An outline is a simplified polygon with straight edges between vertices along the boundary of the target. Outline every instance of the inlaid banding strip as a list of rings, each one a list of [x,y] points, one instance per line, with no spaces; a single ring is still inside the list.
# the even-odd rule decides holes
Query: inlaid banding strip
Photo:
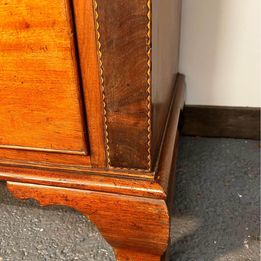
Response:
[[[148,11],[147,15],[148,19],[148,23],[147,27],[148,27],[147,39],[148,53],[147,51],[148,59],[148,77],[147,82],[148,84],[147,89],[148,95],[147,99],[148,113],[148,169],[151,170],[151,0],[148,0],[147,7],[148,7]]]
[[[137,168],[130,168],[118,167],[112,166],[111,162],[110,143],[110,137],[108,125],[108,117],[106,99],[105,92],[104,79],[104,75],[103,58],[101,36],[100,27],[100,23],[99,8],[97,0],[93,0],[94,6],[95,21],[96,27],[97,49],[97,53],[99,62],[100,76],[100,82],[101,86],[103,103],[104,113],[105,136],[106,146],[107,164],[109,168],[118,169],[133,170],[145,172],[149,172],[151,169],[151,0],[147,0],[147,14],[146,12],[147,20],[147,29],[146,41],[147,50],[146,48],[147,64],[147,81],[146,79],[147,85],[146,89],[147,95],[146,101],[147,111],[147,143],[147,169]]]
[[[106,107],[105,92],[104,83],[103,70],[102,55],[100,37],[100,35],[99,26],[100,28],[99,21],[98,6],[97,1],[94,0],[94,7],[95,21],[96,27],[97,47],[98,47],[97,50],[98,58],[100,73],[100,83],[102,91],[102,96],[104,112],[104,116],[105,136],[105,141],[106,151],[107,163],[109,167],[110,165],[110,157],[109,138],[107,120],[107,114]]]

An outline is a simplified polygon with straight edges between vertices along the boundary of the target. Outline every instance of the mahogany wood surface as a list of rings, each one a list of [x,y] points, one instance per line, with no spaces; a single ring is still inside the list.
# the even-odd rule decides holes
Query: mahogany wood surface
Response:
[[[20,182],[54,186],[87,190],[106,192],[143,197],[158,199],[166,199],[166,194],[160,185],[152,179],[139,178],[131,177],[127,179],[125,173],[114,173],[104,170],[103,171],[91,170],[85,174],[80,174],[73,171],[69,172],[59,171],[44,170],[33,168],[29,169],[25,168],[10,166],[3,166],[2,164],[0,171],[0,180]]]
[[[139,251],[135,251],[124,248],[117,248],[113,251],[115,251],[115,253],[117,260],[122,261],[158,261],[162,260],[160,255],[156,255],[151,253],[147,253]]]
[[[87,117],[90,148],[91,165],[95,167],[106,167],[107,163],[105,150],[104,121],[104,117],[102,91],[100,87],[101,82],[100,81],[99,66],[97,52],[96,29],[94,12],[92,0],[73,0],[73,5],[75,24],[76,25],[75,29],[76,31],[79,55],[79,59],[82,79],[83,93],[85,100],[85,104]]]
[[[160,260],[160,256],[164,253],[168,243],[169,233],[169,219],[168,212],[165,201],[152,199],[107,193],[84,190],[69,189],[56,187],[10,182],[7,182],[8,189],[18,198],[25,199],[35,198],[42,206],[51,205],[64,205],[74,208],[94,222],[110,245],[115,249],[119,260]]]
[[[132,193],[138,193],[142,186],[146,190],[150,190],[150,193],[158,191],[154,196],[156,198],[162,198],[162,189],[156,188],[153,177],[154,173],[142,175],[142,173],[121,171],[104,169],[95,169],[93,168],[77,170],[73,167],[67,170],[54,168],[43,170],[43,166],[39,165],[31,165],[29,169],[24,166],[13,167],[11,161],[2,162],[0,179],[9,180],[47,185],[53,185],[77,188],[82,189],[91,189],[103,191],[104,188],[109,187],[107,191],[112,190],[110,186],[120,187],[125,188],[130,187],[134,192]],[[164,189],[166,193],[168,189],[168,181],[171,168],[171,163],[173,160],[173,153],[177,150],[174,150],[180,112],[184,103],[185,84],[183,75],[179,75],[177,79],[175,96],[174,96],[167,123],[157,168],[156,179]],[[95,183],[100,184],[95,189]],[[141,194],[141,196],[149,196],[145,194]],[[143,185],[140,184],[144,181]],[[117,193],[114,189],[113,192]]]
[[[0,81],[1,85],[0,92],[0,161],[12,161],[29,166],[32,162],[51,166],[56,165],[75,165],[90,166],[90,156],[87,156],[89,148],[87,140],[85,113],[81,95],[80,77],[78,77],[77,56],[76,47],[74,41],[72,14],[69,2],[53,1],[44,0],[38,3],[26,0],[24,1],[7,1],[0,5],[0,15],[5,18],[0,21],[1,34],[0,47]],[[22,26],[28,23],[26,27]]]
[[[56,83],[62,80],[58,78],[49,84],[55,87],[50,90],[45,86],[40,85],[46,77],[42,77],[35,86],[31,85],[35,92],[31,95],[36,104],[30,103],[27,94],[31,93],[24,87],[25,93],[18,91],[18,100],[14,93],[5,88],[0,89],[10,102],[0,105],[2,120],[0,127],[6,131],[1,133],[0,141],[6,138],[16,140],[23,136],[28,142],[27,146],[8,145],[9,149],[4,144],[0,152],[0,160],[11,161],[25,165],[38,164],[51,168],[55,167],[65,169],[71,165],[80,169],[85,166],[91,166],[100,168],[107,167],[117,169],[136,170],[150,174],[154,172],[155,164],[159,154],[159,142],[162,137],[173,83],[176,73],[179,27],[179,1],[175,1],[171,4],[169,0],[165,0],[160,3],[153,1],[121,1],[117,0],[110,4],[106,1],[93,1],[74,0],[71,5],[67,2],[59,5],[54,1],[49,9],[56,9],[53,15],[46,16],[42,23],[56,20],[64,22],[63,26],[64,38],[67,34],[67,54],[71,52],[72,72],[75,76],[77,100],[73,100],[74,96],[69,94],[70,103],[59,99],[60,95],[64,96],[63,89]],[[68,140],[63,137],[67,133],[71,139],[70,144],[77,147],[83,145],[70,135],[71,127],[62,125],[55,115],[61,116],[73,125],[82,124],[84,151],[77,151],[69,149],[42,148],[33,145],[41,141],[41,135],[38,141],[34,134],[41,132],[43,139],[53,147],[52,139],[66,147]],[[43,31],[46,35],[61,31],[57,28],[38,26],[35,30],[33,22],[31,27],[25,30],[25,35],[37,37]],[[45,51],[46,63],[51,63],[53,59],[57,59],[57,68],[64,66],[55,55],[55,51],[51,48]],[[177,11],[169,29],[166,28],[165,14],[171,7]],[[41,108],[52,115],[50,126],[46,123],[47,117],[37,117],[43,114]],[[78,106],[77,121],[67,112]],[[17,114],[18,122],[6,109],[10,107]],[[70,91],[68,79],[62,78],[67,85],[63,87],[66,91]],[[66,16],[57,16],[59,9],[66,10]],[[35,50],[35,64],[41,57]],[[29,16],[37,14],[37,4]],[[58,36],[54,41],[53,45],[58,46],[59,42]],[[32,53],[25,51],[25,56],[30,58]],[[2,10],[11,10],[8,3]],[[34,98],[42,89],[45,95],[41,95]],[[20,123],[21,129],[11,129]],[[170,51],[170,44],[174,46],[171,50],[171,55],[167,55]],[[26,128],[28,123],[36,128]],[[87,134],[90,145],[86,146]],[[48,130],[53,130],[56,134],[52,135]],[[30,9],[24,3],[20,6]],[[86,156],[87,150],[90,150],[90,155]],[[173,41],[168,42],[170,35]],[[154,50],[151,54],[151,43]],[[17,16],[18,21],[23,16]],[[39,6],[45,5],[43,1]],[[79,59],[77,65],[75,59]],[[56,136],[64,132],[60,137]],[[11,62],[9,67],[13,68]]]
[[[179,132],[178,127],[180,120],[180,115],[182,110],[184,106],[185,96],[185,79],[184,75],[178,74],[175,86],[175,91],[174,96],[172,100],[167,120],[166,127],[162,141],[158,161],[156,167],[157,168],[156,173],[156,178],[162,187],[166,194],[168,193],[170,182],[172,182],[171,175],[172,177],[174,172],[173,169],[174,169],[172,164],[176,162],[176,159],[178,150]]]
[[[176,84],[176,93],[172,103],[165,132],[158,164],[156,179],[151,178],[152,176],[142,179],[133,176],[127,179],[126,173],[118,171],[121,175],[116,176],[116,171],[92,169],[94,171],[89,171],[88,175],[77,174],[72,170],[71,172],[43,170],[35,168],[28,169],[2,165],[0,169],[0,180],[6,180],[9,190],[18,198],[25,199],[32,198],[37,200],[43,205],[64,205],[74,208],[91,219],[98,227],[106,239],[114,248],[117,260],[131,260],[135,261],[158,260],[167,260],[169,254],[162,255],[167,248],[169,237],[169,212],[172,205],[175,162],[177,157],[177,148],[178,134],[176,130],[181,108],[184,101],[184,76],[179,75]]]
[[[53,0],[34,1],[26,0],[7,0],[0,5],[0,38],[0,180],[6,181],[9,189],[17,198],[25,199],[32,198],[38,200],[41,205],[65,205],[75,209],[91,219],[98,227],[106,239],[113,247],[118,260],[148,261],[161,260],[169,242],[169,212],[172,195],[172,188],[179,135],[178,124],[182,107],[184,103],[184,76],[177,74],[180,4],[180,0],[112,0],[67,0],[63,1]],[[175,13],[173,18],[172,8]]]
[[[19,150],[12,149],[8,149],[0,148],[0,162],[8,161],[13,163],[14,165],[18,164],[19,165],[29,165],[27,166],[36,165],[40,165],[44,167],[51,168],[55,167],[62,168],[66,168],[74,166],[89,166],[91,165],[89,156],[72,154],[43,152],[37,151],[25,150],[17,149]]]
[[[97,37],[99,42],[98,46],[100,54],[102,85],[104,92],[104,107],[106,119],[106,132],[108,164],[113,167],[119,167],[150,170],[150,117],[149,113],[150,109],[150,72],[150,58],[147,53],[150,49],[150,17],[150,5],[148,0],[115,0],[111,1],[105,0],[97,0],[97,6],[96,10],[98,32]]]
[[[151,77],[152,109],[152,125],[151,150],[153,167],[156,162],[167,118],[172,98],[175,91],[174,88],[178,71],[179,49],[181,5],[181,0],[152,0],[152,73]]]
[[[80,92],[83,96],[81,101],[83,109],[81,113],[83,118],[87,114],[87,119],[88,125],[88,133],[90,144],[89,148],[91,151],[90,156],[85,156],[86,152],[68,151],[61,151],[50,153],[49,149],[26,148],[22,151],[13,149],[17,148],[15,147],[11,150],[5,148],[0,151],[0,158],[7,160],[15,160],[16,164],[20,162],[21,164],[26,165],[30,162],[37,162],[52,168],[56,166],[60,168],[65,168],[69,165],[102,167],[106,166],[104,138],[103,112],[100,85],[100,81],[98,67],[98,63],[96,51],[96,43],[95,28],[92,1],[85,1],[75,0],[72,7],[69,5],[73,14],[77,28],[77,45],[79,52],[81,65],[80,70],[81,74],[80,81],[83,87]],[[31,108],[26,102],[26,98],[21,100],[21,105]],[[62,113],[63,117],[70,117],[65,109]],[[56,105],[56,93],[54,88],[53,94],[54,103]],[[74,27],[73,22],[70,22],[71,26],[70,35]],[[11,115],[2,113],[8,120]],[[52,124],[57,125],[56,120],[52,118]],[[70,109],[70,104],[64,104],[63,106]],[[60,142],[64,143],[65,141],[61,136]],[[32,137],[28,131],[28,140]],[[70,20],[71,11],[67,18]],[[80,156],[70,155],[72,153]],[[71,51],[74,57],[74,50]],[[44,120],[41,124],[46,124]],[[2,121],[0,126],[4,126]],[[13,99],[9,94],[10,100]],[[78,57],[76,49],[76,58]],[[48,92],[50,96],[53,93]],[[42,103],[46,103],[44,99]],[[61,155],[61,152],[66,154]],[[57,99],[59,97],[57,92]],[[41,119],[38,118],[39,123]]]
[[[27,0],[7,0],[0,3],[0,98],[0,114],[1,118],[0,131],[0,148],[5,148],[77,154],[86,154],[87,150],[85,132],[81,114],[82,110],[80,99],[78,73],[76,63],[72,30],[70,23],[70,12],[68,1],[52,0],[35,1]]]

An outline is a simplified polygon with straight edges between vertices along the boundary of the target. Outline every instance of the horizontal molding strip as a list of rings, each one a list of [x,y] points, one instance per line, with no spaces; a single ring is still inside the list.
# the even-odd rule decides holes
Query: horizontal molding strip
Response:
[[[11,149],[22,150],[26,150],[42,152],[59,153],[68,154],[85,155],[89,155],[84,151],[67,150],[59,149],[54,149],[42,148],[26,146],[12,145],[0,145],[0,149]]]

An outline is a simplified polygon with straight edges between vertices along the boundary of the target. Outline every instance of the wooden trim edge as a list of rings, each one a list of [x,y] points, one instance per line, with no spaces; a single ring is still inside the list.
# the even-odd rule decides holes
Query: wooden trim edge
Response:
[[[43,148],[37,147],[24,146],[16,145],[8,145],[2,144],[4,145],[0,145],[0,149],[8,149],[23,150],[27,150],[41,152],[57,153],[66,154],[84,155],[88,155],[87,151],[70,150],[58,149]]]
[[[141,168],[119,167],[111,165],[110,149],[109,140],[110,142],[110,137],[108,129],[107,108],[105,92],[104,80],[103,59],[102,47],[101,38],[100,28],[99,13],[99,6],[97,0],[93,0],[93,5],[96,34],[97,50],[98,61],[100,82],[102,95],[103,111],[104,120],[105,144],[106,157],[107,161],[107,166],[111,169],[137,171],[150,173],[151,171],[151,127],[152,129],[151,122],[151,61],[151,22],[152,24],[151,15],[151,4],[152,6],[151,0],[147,0],[147,14],[146,12],[147,18],[147,51],[146,53],[147,57],[147,84],[146,88],[147,96],[147,153],[147,168]]]
[[[22,199],[34,199],[38,201],[41,206],[54,205],[63,205],[74,209],[88,218],[95,223],[102,234],[109,244],[113,247],[118,260],[141,260],[141,257],[146,256],[146,260],[160,260],[160,257],[164,252],[167,247],[169,238],[169,230],[170,224],[167,206],[164,200],[142,198],[130,196],[89,191],[39,185],[14,182],[9,181],[6,186],[12,194],[17,198]],[[138,257],[133,259],[130,257]]]
[[[185,76],[181,74],[178,74],[175,86],[175,94],[171,103],[171,107],[170,108],[165,130],[160,150],[155,172],[156,172],[156,179],[164,190],[166,194],[168,194],[170,179],[171,181],[173,173],[172,174],[173,169],[173,165],[175,165],[176,157],[177,157],[178,143],[179,132],[178,129],[180,118],[181,111],[183,108],[185,100]]]
[[[31,169],[12,166],[0,166],[0,180],[7,181],[19,182],[50,186],[55,187],[73,188],[76,189],[114,193],[139,197],[161,199],[165,199],[166,195],[159,184],[152,180],[136,178],[132,177],[109,175],[108,171],[104,170],[99,172],[89,170],[88,174],[81,174],[73,172],[69,172],[46,170],[31,168]]]
[[[260,140],[260,108],[242,107],[211,106],[205,106],[187,105],[184,109],[184,126],[182,132],[183,135],[195,136],[216,137],[238,138]]]
[[[104,126],[104,122],[102,100],[102,95],[100,86],[99,67],[97,53],[97,51],[95,21],[93,10],[93,5],[92,0],[85,1],[77,0],[72,1],[74,23],[76,31],[76,43],[79,59],[80,74],[82,86],[81,90],[83,94],[85,108],[86,110],[87,131],[90,152],[91,164],[94,167],[106,167],[107,158],[104,151],[105,147]]]

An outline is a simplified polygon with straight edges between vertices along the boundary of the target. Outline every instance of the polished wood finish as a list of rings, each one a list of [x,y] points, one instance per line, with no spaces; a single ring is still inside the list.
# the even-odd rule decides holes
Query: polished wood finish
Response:
[[[75,171],[68,172],[51,170],[43,170],[34,168],[30,169],[5,165],[2,165],[0,172],[0,180],[28,183],[43,185],[50,185],[59,187],[70,188],[114,193],[119,194],[159,199],[166,199],[166,194],[160,184],[153,179],[134,177],[127,179],[125,173],[117,172],[111,172],[104,170],[103,171],[91,170],[84,175],[83,173],[76,174]]]
[[[0,148],[55,152],[86,155],[87,151],[86,139],[81,114],[81,107],[78,75],[74,50],[74,42],[71,34],[72,30],[70,24],[70,13],[68,2],[56,0],[31,1],[27,0],[20,1],[16,0],[12,1],[7,0],[0,3],[0,87],[0,113],[1,117],[0,132]]]
[[[118,256],[118,260],[142,260],[140,255],[136,252],[140,252],[149,257],[158,256],[159,261],[167,246],[169,235],[169,218],[166,203],[162,200],[149,199],[142,197],[137,197],[108,193],[96,192],[85,190],[68,189],[55,187],[13,182],[7,182],[7,187],[17,198],[24,199],[35,198],[42,206],[51,205],[64,205],[74,208],[94,222],[110,245],[115,249]]]
[[[6,161],[13,162],[14,165],[25,165],[30,166],[33,164],[40,165],[44,167],[51,168],[55,167],[59,168],[63,168],[65,169],[72,166],[89,166],[91,165],[90,161],[90,157],[85,155],[68,154],[60,153],[48,152],[25,150],[17,149],[19,150],[12,149],[8,149],[0,148],[0,162],[4,162]]]
[[[51,1],[44,0],[39,3],[26,0],[15,3],[10,1],[0,4],[0,15],[5,18],[0,21],[1,34],[0,47],[0,70],[0,96],[1,100],[0,107],[1,122],[0,127],[0,160],[8,160],[25,164],[32,162],[38,162],[45,165],[79,165],[90,166],[90,159],[87,139],[86,122],[84,118],[83,101],[81,94],[80,78],[78,74],[76,48],[74,40],[72,14],[69,2]],[[28,26],[23,27],[24,23]]]
[[[124,248],[115,248],[115,253],[117,260],[122,261],[127,261],[131,260],[138,261],[159,261],[161,260],[161,256],[160,255],[156,255],[151,253],[147,253],[142,251],[135,251]]]
[[[175,93],[171,105],[169,112],[168,117],[166,128],[164,134],[164,138],[162,141],[160,152],[158,160],[156,167],[157,169],[156,173],[156,178],[167,195],[170,187],[173,182],[173,170],[176,167],[172,165],[175,164],[178,150],[179,132],[178,128],[180,120],[180,113],[184,106],[185,96],[185,77],[182,75],[178,75],[175,86]],[[168,193],[171,195],[174,193]]]
[[[168,41],[168,35],[164,26],[164,15],[170,4],[168,0],[164,1],[158,6],[157,2],[116,1],[112,4],[108,5],[106,1],[94,1],[73,0],[71,6],[68,2],[63,6],[67,12],[67,24],[70,34],[71,53],[74,63],[71,73],[77,72],[78,94],[78,100],[80,111],[78,120],[84,125],[82,131],[86,142],[88,134],[89,144],[85,144],[85,151],[78,151],[62,149],[56,150],[34,146],[29,144],[20,152],[16,144],[10,149],[5,147],[0,150],[1,159],[14,162],[14,164],[31,165],[31,162],[51,168],[67,169],[71,165],[78,169],[88,166],[99,168],[107,167],[117,169],[135,170],[149,174],[154,171],[159,151],[159,141],[163,134],[164,121],[166,121],[167,109],[171,95],[175,91],[171,87],[176,75],[176,71],[179,30],[179,1],[175,2],[173,6],[177,13],[171,34],[175,39],[172,53],[175,57],[173,62],[165,52],[158,55],[162,58],[155,59],[159,49],[169,50],[165,46]],[[35,128],[37,132],[42,132],[44,139],[53,139],[51,135],[47,135],[45,118],[38,118],[30,123],[30,117],[23,114],[20,118],[20,122],[45,126],[41,128]],[[20,106],[13,106],[13,96],[5,92],[5,96],[10,96],[10,106],[18,116],[22,105],[29,111],[32,107],[27,97],[19,100]],[[167,64],[163,78],[167,77],[168,85],[157,85],[156,79],[160,79],[161,75],[156,68],[162,68],[163,64]],[[66,107],[60,114],[70,122],[74,121],[67,112],[73,106],[63,102],[60,106]],[[56,106],[57,102],[48,103],[44,97],[37,97],[41,100],[38,104],[48,109],[52,106]],[[50,92],[50,101],[59,99],[59,92]],[[54,136],[56,140],[65,146],[68,140]],[[10,122],[10,116],[6,110],[0,113]],[[12,135],[19,139],[21,132],[12,130]],[[153,29],[160,33],[162,40],[158,41]],[[26,134],[29,142],[32,137],[31,128]],[[58,122],[52,118],[51,125],[57,127]],[[159,12],[155,15],[151,12],[159,7]],[[34,34],[42,32],[38,28]],[[80,62],[75,66],[75,58]],[[2,123],[0,128],[8,128]],[[74,146],[79,146],[78,142],[74,141]],[[163,58],[168,58],[165,63],[162,62]],[[57,4],[53,2],[52,8]],[[150,45],[154,48],[152,53]],[[115,78],[112,82],[110,77]],[[153,110],[157,107],[162,109]]]
[[[63,205],[72,207],[91,219],[98,227],[108,242],[113,246],[117,260],[161,260],[169,254],[164,253],[168,246],[170,221],[169,216],[173,191],[175,163],[177,157],[180,113],[184,103],[185,78],[177,73],[180,6],[180,0],[131,0],[75,0],[57,1],[44,0],[39,3],[27,0],[8,0],[0,5],[0,15],[5,18],[0,21],[0,65],[3,69],[0,73],[0,96],[3,101],[0,106],[0,180],[6,181],[9,190],[19,199],[35,198],[42,205]],[[170,19],[172,8],[175,13],[174,18]]]
[[[97,35],[100,54],[102,86],[104,90],[104,103],[106,132],[106,136],[108,164],[112,167],[118,167],[150,170],[150,117],[149,113],[150,109],[150,57],[148,53],[150,49],[150,9],[148,5],[148,0],[115,0],[111,1],[97,0],[97,6],[95,10],[97,17],[98,34]]]
[[[107,241],[113,246],[117,260],[123,261],[128,260],[138,261],[155,260],[168,260],[168,255],[163,253],[167,248],[169,240],[169,231],[170,227],[169,212],[172,205],[171,200],[173,197],[173,181],[174,175],[169,175],[174,172],[177,153],[177,144],[178,138],[177,125],[184,100],[184,77],[180,76],[177,81],[176,88],[176,93],[171,106],[163,141],[158,164],[156,178],[152,178],[152,174],[143,178],[131,176],[127,180],[125,172],[117,170],[106,170],[90,169],[87,175],[77,174],[72,170],[71,172],[43,170],[35,167],[30,169],[5,165],[1,165],[0,176],[0,180],[7,181],[8,188],[17,198],[24,199],[34,198],[42,205],[63,205],[71,207],[77,210],[95,223]]]
[[[105,150],[104,119],[102,93],[100,86],[100,82],[99,65],[97,57],[96,42],[96,32],[95,27],[96,27],[92,1],[80,0],[73,0],[73,14],[74,14],[78,47],[83,89],[83,95],[85,99],[85,103],[89,134],[91,164],[95,167],[106,167],[107,163]]]
[[[7,181],[7,186],[14,196],[21,199],[35,199],[42,205],[64,205],[74,208],[95,223],[105,238],[114,249],[117,260],[122,261],[128,260],[139,261],[154,260],[160,261],[168,257],[163,254],[168,247],[170,225],[168,205],[167,196],[165,191],[170,192],[172,184],[166,181],[175,166],[176,152],[174,149],[177,144],[173,139],[175,135],[177,142],[176,124],[179,118],[181,109],[184,102],[183,98],[184,90],[184,77],[179,77],[176,96],[173,100],[168,119],[167,129],[166,127],[161,153],[160,160],[163,162],[158,165],[158,177],[154,180],[133,178],[128,180],[123,176],[115,176],[115,173],[109,177],[106,170],[103,175],[95,170],[87,175],[80,174],[39,170],[39,169],[16,168],[9,166],[1,166],[0,179]],[[169,193],[168,198],[173,198]]]
[[[186,135],[198,136],[215,137],[225,137],[236,138],[251,139],[260,140],[260,108],[238,107],[210,106],[190,106],[192,105],[184,107],[184,123],[183,134]]]
[[[152,80],[151,86],[152,100],[152,135],[151,142],[152,164],[154,166],[156,162],[167,118],[172,98],[176,90],[174,88],[177,77],[178,70],[179,50],[180,20],[181,12],[180,13],[181,5],[181,0],[152,0]]]

